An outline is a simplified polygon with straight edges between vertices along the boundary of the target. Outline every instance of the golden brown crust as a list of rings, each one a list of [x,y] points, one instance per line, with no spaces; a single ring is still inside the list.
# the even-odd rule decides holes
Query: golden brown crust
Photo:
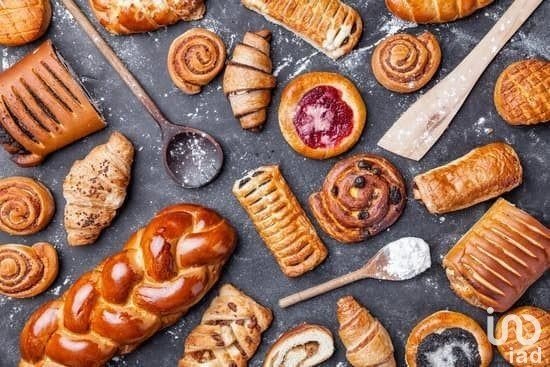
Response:
[[[236,181],[232,191],[250,217],[258,232],[277,261],[284,274],[290,277],[297,277],[317,267],[326,257],[328,252],[302,208],[283,177],[278,166],[264,166],[251,171],[241,179]]]
[[[394,348],[390,337],[387,331],[381,323],[371,315],[367,309],[363,307],[350,295],[339,300],[337,304],[337,316],[339,324],[339,335],[346,349],[346,358],[353,367],[396,367],[396,362],[394,356]]]
[[[300,75],[287,84],[282,94],[278,112],[280,128],[284,138],[295,151],[304,156],[314,159],[327,159],[341,154],[352,148],[360,138],[365,125],[367,109],[359,91],[350,80],[337,73],[321,72],[312,72]],[[324,87],[326,86],[333,87],[340,93],[339,97],[353,112],[352,122],[353,126],[349,134],[334,144],[330,144],[318,147],[312,147],[305,143],[297,131],[295,119],[300,103],[306,95],[317,87]],[[324,129],[328,131],[335,122],[333,119]]]
[[[195,94],[200,93],[201,87],[210,83],[221,71],[225,63],[226,55],[226,48],[221,38],[213,32],[202,28],[192,28],[174,40],[170,47],[167,60],[167,65],[170,76],[174,84],[186,94]]]
[[[378,82],[388,89],[395,92],[406,93],[417,91],[429,82],[439,67],[441,59],[441,50],[437,39],[431,32],[425,32],[418,36],[415,36],[404,33],[395,34],[383,40],[375,49],[372,58],[371,63],[374,75]]]
[[[280,1],[258,0],[241,0],[244,6],[263,15],[269,20],[284,27],[293,32],[330,57],[336,59],[349,53],[359,42],[363,26],[360,14],[353,8],[338,0],[321,0],[313,2],[306,0],[284,0]]]
[[[55,51],[51,41],[46,41],[35,51],[29,54],[9,69],[0,75],[0,143],[12,156],[12,160],[21,166],[25,167],[38,165],[51,153],[105,127],[105,123],[97,110],[91,103],[87,94]]]
[[[494,101],[496,109],[502,118],[508,123],[512,125],[533,125],[543,123],[550,121],[550,72],[550,62],[543,60],[529,59],[516,62],[508,66],[500,75],[496,83],[494,93]]]
[[[129,34],[153,31],[162,27],[173,24],[181,20],[188,21],[201,19],[206,11],[204,0],[165,0],[161,1],[153,0],[90,0],[90,4],[96,16],[101,24],[110,32],[117,35],[125,35]]]
[[[67,202],[65,207],[64,220],[68,243],[72,246],[87,245],[95,242],[103,230],[108,227],[116,215],[118,210],[124,202],[131,174],[131,169],[134,156],[134,149],[131,142],[122,134],[115,131],[110,137],[107,143],[97,146],[84,158],[75,162],[64,181],[63,186],[63,194]]]
[[[445,256],[443,263],[452,288],[458,296],[474,306],[487,309],[491,307],[498,312],[503,312],[509,309],[521,296],[550,266],[550,230],[525,212],[503,199],[499,199],[484,215],[457,243]]]
[[[493,354],[491,345],[485,332],[476,321],[465,315],[457,312],[449,311],[439,311],[425,318],[416,325],[411,332],[407,340],[405,351],[405,356],[407,367],[423,367],[417,364],[418,350],[422,342],[429,336],[435,334],[440,334],[446,330],[459,328],[466,331],[474,337],[477,343],[480,362],[479,367],[487,367],[491,363]],[[461,365],[457,364],[454,366],[458,367]]]
[[[20,335],[21,367],[43,365],[102,366],[115,355],[128,353],[162,328],[173,324],[204,296],[217,281],[223,266],[230,256],[236,244],[236,232],[225,220],[213,211],[197,205],[179,204],[165,208],[160,212],[143,228],[132,235],[122,251],[107,258],[98,266],[82,276],[59,298],[42,306],[29,319]]]
[[[324,231],[336,240],[346,243],[359,242],[379,233],[393,224],[403,212],[406,201],[406,192],[404,180],[398,170],[392,163],[380,156],[368,154],[357,154],[339,162],[329,171],[320,191],[312,194],[308,200],[313,214]]]
[[[31,247],[13,244],[0,245],[0,294],[15,298],[29,298],[37,295],[45,291],[54,281],[57,276],[59,268],[57,252],[51,244],[47,243],[37,243]]]
[[[531,306],[525,306],[514,309],[500,318],[496,326],[495,333],[496,340],[503,340],[497,347],[503,358],[509,363],[515,367],[533,367],[550,366],[550,312],[543,309]],[[535,337],[536,330],[534,322],[538,322],[540,333],[539,337],[530,345],[526,345],[517,339],[519,335],[527,340]],[[539,351],[540,347],[540,361],[531,360],[531,359],[514,358],[514,356],[524,355],[533,356]],[[509,320],[511,316],[520,318],[522,327],[518,330],[518,323],[511,321],[504,324],[505,320]]]
[[[31,178],[17,176],[0,179],[0,231],[13,235],[28,235],[37,233],[46,227],[51,221],[55,212],[55,201],[49,189],[41,183]]]
[[[405,20],[418,23],[441,23],[453,21],[465,17],[482,8],[490,4],[494,0],[385,0],[389,10],[397,16]]]
[[[49,26],[52,15],[52,10],[50,0],[4,0],[0,2],[0,45],[7,46],[20,46],[35,41],[45,33]]]
[[[249,361],[255,353],[261,342],[262,333],[269,328],[273,318],[271,310],[259,304],[253,299],[228,283],[220,288],[220,294],[215,298],[204,314],[201,322],[186,338],[183,356],[178,365],[180,367],[221,366],[247,367]]]
[[[413,192],[415,199],[422,201],[430,213],[446,213],[466,208],[498,196],[513,189],[522,183],[523,170],[518,155],[511,146],[505,143],[499,142],[489,144],[472,150],[467,154],[443,166],[438,167],[419,175],[414,178],[414,187]]]

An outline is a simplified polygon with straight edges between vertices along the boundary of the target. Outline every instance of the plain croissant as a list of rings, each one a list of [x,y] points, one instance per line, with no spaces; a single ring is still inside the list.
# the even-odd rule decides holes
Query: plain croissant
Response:
[[[418,23],[443,23],[453,21],[468,16],[477,10],[490,4],[494,0],[386,0],[386,5],[390,11],[399,17],[405,20]]]
[[[130,177],[134,154],[134,149],[131,142],[121,133],[115,132],[111,136],[106,144],[97,146],[82,160],[76,161],[73,165],[63,184],[63,194],[67,202],[64,217],[65,226],[68,236],[68,243],[73,246],[87,245],[96,241],[103,229],[109,226],[125,199]]]

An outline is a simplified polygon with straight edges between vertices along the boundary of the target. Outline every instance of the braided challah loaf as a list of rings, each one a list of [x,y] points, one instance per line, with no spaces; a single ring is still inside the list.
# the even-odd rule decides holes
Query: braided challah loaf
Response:
[[[115,355],[128,353],[159,330],[174,323],[204,296],[218,279],[222,268],[235,247],[236,234],[228,222],[211,210],[192,204],[180,204],[166,208],[157,214],[148,225],[132,235],[122,251],[106,259],[97,267],[80,278],[58,299],[44,304],[30,318],[22,331],[20,340],[21,358],[20,367],[35,366],[77,366],[98,367],[103,365]]]

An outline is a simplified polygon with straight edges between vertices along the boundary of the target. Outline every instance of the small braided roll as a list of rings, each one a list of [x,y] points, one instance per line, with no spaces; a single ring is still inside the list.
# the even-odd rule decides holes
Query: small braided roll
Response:
[[[47,243],[38,243],[31,247],[14,244],[0,245],[0,294],[16,298],[28,298],[39,294],[46,290],[53,282],[57,276],[59,268],[57,252],[51,244]]]
[[[403,93],[410,93],[418,90],[427,84],[431,79],[439,67],[441,59],[441,51],[438,41],[434,35],[429,32],[425,32],[419,36],[415,36],[403,33],[390,36],[382,41],[375,49],[371,62],[374,75],[380,84],[391,91]]]
[[[187,94],[196,94],[201,91],[201,87],[206,85],[212,81],[221,71],[224,65],[226,57],[226,48],[221,38],[214,33],[208,30],[200,28],[194,28],[189,30],[174,40],[171,45],[168,56],[167,64],[169,73],[172,80],[177,87]]]
[[[27,235],[36,233],[45,228],[50,222],[53,217],[55,210],[55,203],[52,195],[48,188],[39,182],[33,179],[25,177],[8,177],[10,178],[0,179],[0,230],[12,235]]]

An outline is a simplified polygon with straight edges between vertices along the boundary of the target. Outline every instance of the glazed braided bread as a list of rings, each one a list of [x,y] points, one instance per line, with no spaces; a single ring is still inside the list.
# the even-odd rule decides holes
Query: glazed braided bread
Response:
[[[162,328],[173,324],[204,296],[218,279],[223,265],[227,261],[235,246],[236,234],[232,227],[215,212],[196,205],[178,204],[167,208],[158,213],[149,224],[132,235],[122,251],[106,259],[97,267],[80,278],[58,299],[44,304],[30,318],[22,331],[20,340],[21,358],[20,367],[33,366],[77,366],[100,367],[116,355],[128,353]]]

